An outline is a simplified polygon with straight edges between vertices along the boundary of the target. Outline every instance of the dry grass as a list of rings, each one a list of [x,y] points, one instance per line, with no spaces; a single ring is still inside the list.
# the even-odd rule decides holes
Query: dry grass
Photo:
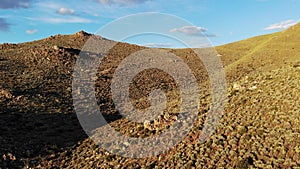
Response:
[[[213,168],[291,168],[300,166],[300,130],[299,126],[300,60],[300,49],[298,49],[300,36],[300,25],[296,25],[288,30],[273,34],[261,36],[222,46],[216,48],[220,54],[225,67],[228,82],[228,101],[218,129],[212,137],[204,143],[197,143],[199,132],[202,128],[211,100],[207,83],[207,74],[201,62],[195,59],[195,55],[188,49],[175,50],[167,49],[179,56],[190,66],[202,88],[200,96],[201,105],[199,109],[199,117],[193,128],[185,139],[170,151],[155,157],[140,159],[126,158],[109,153],[98,147],[84,135],[74,115],[72,104],[71,90],[72,70],[81,48],[89,37],[82,32],[75,35],[56,36],[40,41],[15,45],[1,45],[0,58],[0,75],[6,79],[1,79],[0,115],[1,123],[1,129],[6,134],[0,136],[0,154],[4,155],[0,160],[0,167],[6,168],[28,166],[39,168],[61,167],[70,168]],[[142,124],[137,124],[116,116],[109,89],[112,75],[119,63],[131,53],[145,48],[122,43],[119,43],[112,52],[103,60],[106,64],[99,67],[99,72],[96,84],[96,94],[100,107],[110,120],[110,125],[119,131],[129,136],[142,137],[153,135],[163,132],[166,126],[173,123],[162,118],[147,128]],[[132,101],[137,107],[144,108],[148,106],[147,94],[158,85],[162,85],[166,90],[175,92],[169,94],[170,100],[168,110],[177,110],[178,96],[176,92],[176,85],[156,70],[139,74],[136,78],[136,82],[132,87]],[[3,91],[9,91],[12,97],[4,97]],[[47,139],[51,140],[56,144],[51,144]],[[25,136],[23,130],[29,133]],[[13,122],[19,118],[18,123]],[[76,133],[80,133],[77,139]],[[52,124],[55,119],[56,125]],[[145,76],[145,81],[141,80]]]

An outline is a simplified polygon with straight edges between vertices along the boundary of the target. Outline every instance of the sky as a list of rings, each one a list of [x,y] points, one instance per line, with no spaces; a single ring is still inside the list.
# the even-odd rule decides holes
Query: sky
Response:
[[[181,18],[190,23],[186,25],[169,25],[168,32],[173,33],[184,34],[190,36],[199,36],[199,32],[207,36],[212,45],[216,46],[229,43],[256,36],[280,31],[288,28],[298,22],[300,18],[300,0],[75,0],[66,0],[62,1],[54,0],[0,0],[0,43],[18,43],[32,41],[48,37],[57,34],[73,34],[81,30],[92,33],[125,16],[146,12],[155,12],[169,14]],[[128,42],[153,47],[178,47],[178,44],[170,42],[164,37],[153,37],[149,35],[122,40]],[[145,19],[138,19],[136,27],[140,27],[148,23]],[[124,31],[134,28],[120,25]],[[162,27],[167,24],[161,18],[161,24],[157,25]],[[126,25],[126,20],[120,23]],[[109,34],[116,34],[112,30]],[[148,25],[149,29],[154,26]]]

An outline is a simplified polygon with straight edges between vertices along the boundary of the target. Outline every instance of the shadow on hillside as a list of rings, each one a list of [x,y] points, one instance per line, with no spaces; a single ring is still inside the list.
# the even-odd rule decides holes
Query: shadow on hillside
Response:
[[[48,157],[52,155],[57,155],[57,152],[62,152],[77,145],[77,142],[82,141],[88,137],[82,128],[73,109],[71,98],[69,98],[67,102],[68,103],[54,104],[50,102],[49,105],[43,108],[41,105],[49,100],[41,100],[40,105],[33,106],[28,104],[28,108],[26,103],[21,105],[16,103],[11,106],[9,101],[0,102],[0,129],[1,133],[0,138],[0,168],[15,168],[24,167],[28,161],[32,161],[40,159],[44,157]],[[114,113],[113,115],[103,115],[108,122],[122,118]],[[67,114],[61,113],[54,113],[54,110],[62,108],[65,109],[64,107],[69,107]],[[51,101],[51,97],[56,98],[60,98],[62,94],[56,93],[57,94],[52,93],[51,95],[46,95]],[[27,91],[29,96],[35,95],[40,91]],[[33,97],[32,97],[32,99],[38,99]],[[62,112],[66,112],[64,109]]]
[[[62,152],[78,145],[77,143],[84,140],[88,137],[82,128],[78,120],[73,107],[73,102],[71,94],[68,88],[71,88],[72,72],[72,67],[66,67],[57,61],[58,66],[54,66],[51,62],[42,63],[46,65],[35,65],[26,67],[22,61],[19,66],[12,58],[7,58],[9,62],[3,62],[0,66],[4,68],[7,67],[10,69],[0,69],[0,74],[7,78],[0,79],[0,84],[6,89],[12,92],[13,98],[0,98],[0,168],[22,168],[29,163],[39,163],[41,159],[53,156],[57,156],[58,152]],[[121,114],[115,113],[103,115],[108,123],[122,118]],[[80,51],[76,49],[64,48],[71,56],[78,55]],[[103,107],[103,103],[110,105],[109,100],[100,100]],[[75,63],[74,57],[70,57],[69,63]],[[109,106],[103,108],[110,112]],[[64,56],[57,55],[65,61]],[[107,81],[104,79],[106,86],[109,86]]]
[[[37,65],[27,66],[32,64],[31,62],[25,63],[27,61],[16,62],[14,58],[5,55],[0,59],[7,62],[1,62],[0,75],[6,78],[0,78],[0,84],[6,89],[12,92],[13,98],[3,98],[0,94],[0,168],[18,168],[24,166],[26,159],[41,158],[53,154],[58,151],[62,151],[69,147],[76,146],[77,142],[84,140],[88,137],[82,128],[78,120],[74,110],[72,96],[68,88],[71,88],[72,74],[67,71],[72,71],[71,67],[66,67],[59,62],[55,63],[49,62],[43,62],[43,65]],[[78,55],[81,50],[69,48],[61,48],[66,54],[57,54],[56,57],[64,59],[64,55],[71,55],[69,62],[72,63],[76,61],[73,56]],[[104,115],[108,123],[123,117],[116,114]],[[59,66],[54,66],[56,64]]]

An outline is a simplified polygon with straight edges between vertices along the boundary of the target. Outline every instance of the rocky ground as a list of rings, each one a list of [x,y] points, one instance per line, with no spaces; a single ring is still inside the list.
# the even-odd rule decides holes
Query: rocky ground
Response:
[[[295,66],[276,70],[262,74],[246,77],[232,84],[228,90],[228,104],[225,113],[215,134],[203,144],[197,143],[197,132],[201,126],[200,122],[194,127],[187,138],[174,148],[166,153],[152,158],[138,159],[125,158],[120,156],[109,153],[98,147],[89,139],[79,142],[71,149],[60,152],[58,158],[49,158],[49,157],[35,167],[47,167],[54,166],[83,168],[81,167],[122,168],[218,168],[298,168],[300,165],[300,149],[299,145],[300,139],[299,117],[299,71],[299,67]],[[127,134],[132,134],[122,120],[111,122],[111,125]]]
[[[198,119],[186,138],[168,152],[157,156],[139,159],[127,158],[110,153],[97,146],[90,140],[81,127],[74,111],[72,96],[72,75],[75,62],[83,45],[90,36],[82,31],[74,35],[58,35],[39,41],[17,45],[9,44],[0,44],[0,132],[0,168],[145,168],[300,168],[300,131],[299,124],[300,62],[291,62],[266,71],[253,71],[241,69],[234,71],[226,72],[228,76],[227,103],[223,116],[215,133],[205,143],[198,143],[198,138],[209,108],[210,99],[209,89],[206,84],[207,74],[199,61],[194,60],[190,50],[169,50],[179,55],[192,69],[199,83],[203,84],[207,89],[201,91],[199,114]],[[172,121],[176,114],[166,117],[162,116],[158,121],[149,124],[135,123],[130,122],[118,114],[113,105],[109,88],[113,73],[120,61],[132,52],[144,49],[142,47],[119,43],[110,55],[105,58],[104,65],[99,67],[98,77],[96,83],[96,94],[99,106],[110,125],[123,134],[133,137],[144,137],[156,135],[164,130]],[[144,99],[152,88],[160,87],[167,92],[172,91],[177,87],[170,77],[157,70],[140,73],[134,80],[131,97],[138,108],[145,108],[150,103]],[[176,109],[179,95],[169,94],[171,103],[169,107]],[[239,56],[223,59],[226,66],[235,61]]]

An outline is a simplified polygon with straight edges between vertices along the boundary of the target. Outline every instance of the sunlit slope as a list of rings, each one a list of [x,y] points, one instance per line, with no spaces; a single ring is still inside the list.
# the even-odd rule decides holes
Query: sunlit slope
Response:
[[[259,44],[265,41],[271,37],[272,36],[274,35],[270,34],[269,35],[265,35],[251,38],[236,42],[228,44],[221,46],[216,47],[216,50],[222,55],[222,59],[224,66],[226,66],[238,60],[245,55],[246,55],[251,51]]]
[[[222,55],[222,60],[229,79],[241,77],[248,73],[259,72],[266,71],[292,65],[300,61],[300,51],[299,47],[300,43],[300,23],[284,31],[272,34],[266,35],[261,36],[248,39],[238,42],[217,47],[217,51]]]

